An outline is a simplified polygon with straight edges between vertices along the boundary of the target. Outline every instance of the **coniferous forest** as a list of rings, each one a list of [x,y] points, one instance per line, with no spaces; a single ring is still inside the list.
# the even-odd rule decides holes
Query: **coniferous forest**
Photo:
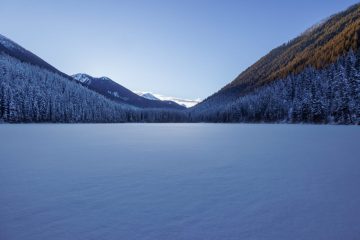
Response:
[[[192,112],[192,120],[196,121],[215,122],[268,122],[301,123],[360,124],[360,65],[359,50],[355,54],[352,50],[345,56],[340,57],[337,61],[326,68],[318,71],[314,68],[308,68],[299,74],[295,75],[289,75],[286,79],[277,80],[260,88],[253,92],[240,97],[227,105],[228,99],[222,100],[216,97],[216,103],[210,101],[205,104],[201,105]]]
[[[0,54],[0,119],[5,122],[58,122],[63,123],[114,122],[250,122],[303,123],[360,124],[360,70],[359,51],[355,52],[351,50],[346,56],[340,57],[338,61],[323,69],[308,68],[296,75],[290,75],[284,79],[277,80],[260,88],[253,92],[239,97],[229,104],[227,99],[216,99],[216,103],[209,101],[196,107],[186,110],[152,109],[142,109],[127,105],[114,102],[90,90],[78,83],[52,72],[20,61],[4,54]]]
[[[78,83],[58,74],[30,64],[22,62],[5,54],[0,54],[0,119],[5,122],[10,122],[14,123],[21,122],[43,122],[76,123],[110,123],[133,122],[172,122],[185,121],[184,113],[175,110],[163,109],[142,109],[127,105],[114,102],[95,92],[90,90]]]

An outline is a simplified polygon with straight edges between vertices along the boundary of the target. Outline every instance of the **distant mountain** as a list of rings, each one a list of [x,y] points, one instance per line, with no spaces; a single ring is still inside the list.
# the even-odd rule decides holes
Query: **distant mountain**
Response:
[[[194,100],[178,98],[174,97],[170,97],[159,94],[155,94],[147,92],[136,92],[138,95],[151,100],[171,101],[188,108],[195,106],[202,101],[199,99]]]
[[[181,110],[186,108],[172,101],[161,101],[156,99],[152,100],[142,97],[133,92],[117,83],[109,78],[105,77],[96,78],[86,74],[79,73],[72,76],[74,79],[90,89],[116,102],[129,104],[141,108],[149,108],[170,109],[174,109]]]
[[[244,71],[233,81],[216,93],[206,99],[192,109],[194,119],[201,121],[242,121],[259,122],[263,121],[338,123],[357,123],[360,119],[360,113],[357,112],[360,107],[360,80],[358,76],[360,69],[360,54],[358,50],[360,45],[360,4],[356,4],[344,11],[332,16],[318,24],[313,26],[298,37],[275,49]]]
[[[134,92],[140,96],[150,100],[160,100],[159,98],[155,97],[152,93],[144,92],[145,93],[141,92]]]

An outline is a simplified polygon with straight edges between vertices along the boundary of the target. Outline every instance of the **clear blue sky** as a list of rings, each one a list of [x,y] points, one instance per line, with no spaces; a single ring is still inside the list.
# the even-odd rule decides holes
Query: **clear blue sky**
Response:
[[[132,90],[148,91],[185,98],[205,98],[231,81],[241,72],[273,48],[295,37],[315,23],[358,2],[354,0],[304,0],[300,1],[284,0],[216,0],[166,0],[162,1],[152,0],[143,1],[131,0],[127,1],[103,0],[63,0],[59,1],[41,0],[0,0],[0,32],[41,57],[65,73],[70,74],[82,72],[97,76],[107,76]]]

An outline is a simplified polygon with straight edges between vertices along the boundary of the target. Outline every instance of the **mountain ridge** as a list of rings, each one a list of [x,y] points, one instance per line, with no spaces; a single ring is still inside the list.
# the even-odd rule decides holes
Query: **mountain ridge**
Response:
[[[181,110],[186,108],[174,102],[170,101],[152,100],[142,97],[107,77],[96,78],[84,73],[73,74],[72,76],[75,80],[81,83],[81,84],[94,91],[116,102],[129,104],[137,107],[144,108],[153,108],[176,109]]]
[[[205,104],[212,104],[212,102],[223,101],[230,103],[239,97],[247,94],[259,87],[263,86],[274,81],[285,78],[292,74],[297,74],[309,67],[313,67],[319,70],[333,63],[340,57],[347,53],[351,48],[355,51],[360,47],[360,3],[348,7],[346,10],[332,15],[321,22],[311,27],[297,37],[272,50],[242,72],[232,81],[226,85],[217,92],[209,96],[201,103],[194,108],[199,107]]]

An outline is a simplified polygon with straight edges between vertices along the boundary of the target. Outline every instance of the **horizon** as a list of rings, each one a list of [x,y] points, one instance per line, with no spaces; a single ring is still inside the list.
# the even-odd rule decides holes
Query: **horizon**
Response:
[[[64,73],[71,75],[81,72],[97,77],[106,76],[132,91],[141,91],[187,99],[204,99],[217,91],[230,82],[243,71],[274,48],[289,41],[320,21],[358,2],[347,0],[340,3],[336,1],[326,1],[290,3],[281,0],[271,3],[262,3],[258,1],[245,2],[227,1],[221,4],[201,1],[193,4],[189,1],[181,3],[156,1],[151,4],[141,1],[120,3],[110,0],[102,4],[98,0],[84,5],[84,1],[73,3],[67,0],[60,3],[47,3],[41,0],[34,3],[23,1],[5,1],[2,5],[2,16],[9,21],[0,23],[2,34],[34,53]],[[260,16],[253,15],[254,10]],[[293,13],[292,9],[299,10]],[[196,50],[196,56],[192,55]]]

